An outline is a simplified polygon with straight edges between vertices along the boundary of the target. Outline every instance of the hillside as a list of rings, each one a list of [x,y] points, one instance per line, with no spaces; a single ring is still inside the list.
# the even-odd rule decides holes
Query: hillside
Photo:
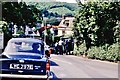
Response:
[[[73,11],[79,7],[74,3],[70,3],[60,2],[39,2],[41,3],[36,3],[37,7],[42,9],[46,9],[44,8],[49,9],[61,7],[65,7]]]
[[[75,16],[74,15],[75,11],[77,11],[78,7],[76,3],[72,3],[60,2],[38,2],[40,3],[32,2],[28,2],[30,3],[26,3],[30,5],[35,5],[38,9],[42,11],[43,15],[44,13],[46,17],[53,16],[54,17],[58,17],[59,15],[59,17],[63,15]]]
[[[69,13],[70,14],[74,14],[74,12],[65,7],[60,7],[58,8],[53,8],[48,10],[48,12],[51,12],[55,14],[55,13],[59,13],[59,15],[64,15]]]

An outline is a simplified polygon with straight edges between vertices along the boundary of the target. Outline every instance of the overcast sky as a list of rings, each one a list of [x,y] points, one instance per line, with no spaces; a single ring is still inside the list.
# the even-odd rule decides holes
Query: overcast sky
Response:
[[[53,2],[57,1],[58,2],[62,2],[73,3],[77,3],[76,0],[17,0],[19,1],[32,2]]]
[[[76,0],[55,0],[57,1],[70,3],[76,3]]]

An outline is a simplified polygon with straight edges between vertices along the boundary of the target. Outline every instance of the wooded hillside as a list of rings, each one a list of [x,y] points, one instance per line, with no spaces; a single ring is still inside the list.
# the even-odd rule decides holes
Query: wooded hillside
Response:
[[[38,2],[40,3],[36,2],[28,2],[27,4],[31,5],[35,5],[38,9],[42,11],[42,12],[45,16],[46,17],[61,17],[62,15],[69,16],[74,16],[75,15],[75,11],[77,11],[78,7],[77,3],[72,3],[58,2]]]

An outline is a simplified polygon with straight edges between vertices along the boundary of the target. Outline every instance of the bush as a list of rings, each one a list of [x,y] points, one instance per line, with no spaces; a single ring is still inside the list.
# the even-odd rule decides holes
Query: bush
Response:
[[[79,55],[80,51],[79,52],[79,47],[76,46],[76,43],[74,46],[74,51],[72,52],[76,55]]]
[[[119,48],[119,44],[117,43],[114,44],[108,47],[108,49],[106,59],[112,61],[110,60],[115,61],[120,61]]]
[[[94,50],[99,50],[95,47],[92,47],[88,52],[88,56],[87,54],[88,58],[90,58],[94,59],[95,58],[95,52],[97,52],[99,52]],[[96,54],[99,55],[97,53]]]
[[[115,44],[108,46],[110,45],[106,45],[99,47],[92,47],[92,48],[88,50],[88,58],[94,58],[102,60],[116,61],[120,61],[119,48],[119,44],[117,43],[113,43]]]
[[[83,55],[85,53],[86,47],[84,43],[82,44],[78,47],[77,47],[75,43],[74,47],[74,51],[73,51],[75,55]]]

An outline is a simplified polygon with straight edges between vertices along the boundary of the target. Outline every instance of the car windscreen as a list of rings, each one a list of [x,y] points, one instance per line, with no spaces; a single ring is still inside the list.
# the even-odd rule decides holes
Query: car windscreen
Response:
[[[43,54],[44,50],[43,49],[44,46],[43,45],[39,43],[34,43],[36,42],[32,43],[34,42],[11,42],[11,43],[7,45],[9,46],[7,46],[5,51],[9,52],[10,53],[21,52],[32,53],[36,53]]]

